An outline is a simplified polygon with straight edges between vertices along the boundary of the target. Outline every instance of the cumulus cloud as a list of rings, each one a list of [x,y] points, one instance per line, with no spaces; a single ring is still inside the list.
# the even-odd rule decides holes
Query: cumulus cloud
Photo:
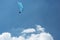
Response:
[[[43,26],[37,25],[36,24],[37,28],[36,27],[37,31],[44,32],[45,30],[45,28],[41,27]]]
[[[0,40],[54,40],[51,34],[44,31],[45,28],[42,27],[40,25],[36,25],[38,27],[35,29],[34,28],[26,29],[22,31],[22,33],[25,33],[21,35],[19,35],[19,37],[13,37],[11,36],[11,33],[8,32],[4,32],[4,33],[0,34]],[[29,33],[31,33],[31,32],[36,32],[36,33],[32,33],[33,34],[27,35],[27,33],[29,34]],[[25,36],[24,34],[26,34]],[[26,37],[27,36],[27,38]],[[38,32],[37,32],[38,31]],[[40,31],[40,32],[39,31]],[[39,32],[39,33],[38,33]]]
[[[30,33],[35,32],[35,29],[31,28],[27,29],[26,29],[21,32],[23,33]]]

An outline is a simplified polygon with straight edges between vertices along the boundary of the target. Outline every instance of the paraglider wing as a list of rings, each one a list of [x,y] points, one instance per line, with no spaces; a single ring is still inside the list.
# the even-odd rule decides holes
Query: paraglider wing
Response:
[[[22,2],[18,2],[19,12],[20,14],[23,10],[23,6]]]

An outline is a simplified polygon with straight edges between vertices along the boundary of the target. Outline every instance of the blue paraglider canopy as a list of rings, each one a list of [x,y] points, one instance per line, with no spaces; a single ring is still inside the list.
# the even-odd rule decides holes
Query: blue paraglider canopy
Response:
[[[22,2],[18,2],[19,12],[20,14],[23,10],[23,6]]]

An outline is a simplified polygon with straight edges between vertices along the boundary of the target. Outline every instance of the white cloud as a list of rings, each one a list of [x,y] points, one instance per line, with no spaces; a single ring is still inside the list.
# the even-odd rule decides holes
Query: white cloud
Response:
[[[43,26],[37,25],[36,24],[37,28],[36,27],[37,31],[44,32],[45,30],[45,28],[41,27]]]
[[[19,37],[13,37],[12,38],[11,33],[7,32],[5,32],[1,34],[0,35],[0,40],[54,40],[51,34],[44,31],[44,28],[43,28],[39,25],[38,24],[36,29],[31,28],[33,29],[26,29],[22,31],[23,33],[27,34],[25,33],[36,32],[36,33],[36,34],[33,33],[29,35],[30,36],[27,35],[24,36],[24,34],[23,35],[19,35]],[[29,36],[26,38],[25,36]],[[37,31],[39,32],[40,33],[37,33]],[[38,31],[42,31],[40,32]]]
[[[3,33],[0,35],[0,40],[10,40],[11,38],[11,34],[7,32]]]
[[[40,38],[40,40],[53,40],[53,36],[52,38],[51,34],[47,33],[41,33],[39,38],[38,39]]]
[[[21,32],[23,33],[30,33],[35,32],[35,29],[31,28],[27,29],[26,29]]]

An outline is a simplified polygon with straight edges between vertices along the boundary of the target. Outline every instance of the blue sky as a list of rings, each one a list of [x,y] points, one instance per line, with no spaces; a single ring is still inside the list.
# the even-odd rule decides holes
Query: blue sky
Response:
[[[55,39],[55,40],[59,40],[60,38],[58,37],[60,37],[59,33],[60,35],[59,29],[60,31],[60,1],[58,0],[22,0],[22,2],[24,6],[24,11],[20,14],[19,15],[19,11],[17,3],[18,0],[0,0],[0,33],[7,32],[11,32],[13,35],[15,31],[13,32],[12,33],[13,28],[15,30],[17,30],[19,27],[21,31],[23,28],[27,28],[32,27],[30,28],[35,28],[36,23],[37,24],[42,26],[46,28],[46,30],[52,34]],[[17,32],[17,34],[18,34],[18,33]]]

